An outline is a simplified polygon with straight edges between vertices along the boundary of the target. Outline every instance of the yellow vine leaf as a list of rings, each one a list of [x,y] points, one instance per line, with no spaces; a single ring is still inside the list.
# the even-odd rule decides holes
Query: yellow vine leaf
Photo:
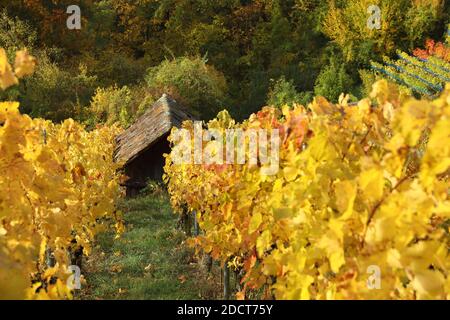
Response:
[[[36,64],[36,60],[33,56],[29,55],[27,50],[25,49],[20,51],[16,52],[16,55],[14,65],[14,70],[15,74],[18,78],[22,78],[30,75],[34,73],[34,71]]]
[[[256,212],[251,218],[250,220],[248,232],[250,234],[254,232],[258,229],[262,222],[263,218],[261,214],[262,213]]]
[[[450,295],[450,259],[448,250],[450,211],[449,187],[450,159],[450,85],[433,101],[415,99],[403,95],[384,79],[373,86],[372,95],[377,104],[366,98],[355,106],[349,106],[343,95],[339,106],[318,97],[307,107],[264,108],[241,123],[233,122],[225,111],[209,124],[222,131],[231,127],[243,129],[276,128],[280,131],[279,170],[272,176],[261,178],[258,168],[241,165],[209,166],[190,164],[179,166],[172,164],[172,153],[166,157],[165,176],[172,205],[178,213],[197,211],[202,236],[188,242],[209,253],[220,262],[239,259],[244,277],[242,283],[245,289],[237,296],[242,298],[250,291],[268,287],[277,299],[448,299]],[[370,269],[381,272],[381,289],[369,289]],[[193,124],[188,120],[183,125],[192,135]],[[243,146],[247,157],[249,148],[247,140]]]
[[[0,87],[3,91],[4,90],[18,83],[18,81],[12,70],[12,68],[8,61],[8,59],[5,50],[2,48],[0,48]]]
[[[266,250],[270,248],[272,239],[271,234],[269,230],[265,230],[258,238],[256,243],[256,247],[258,255],[258,256],[262,257],[265,251]]]

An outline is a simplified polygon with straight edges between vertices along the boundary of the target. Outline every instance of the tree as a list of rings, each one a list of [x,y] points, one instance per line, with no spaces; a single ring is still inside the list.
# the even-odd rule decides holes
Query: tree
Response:
[[[440,20],[444,7],[444,1],[428,0],[418,1],[400,0],[396,1],[386,0],[358,0],[340,1],[330,0],[328,13],[323,25],[323,31],[329,37],[340,47],[346,60],[365,64],[381,55],[391,55],[397,49],[411,49],[423,40],[427,34],[432,34],[438,30]],[[367,11],[371,5],[376,5],[380,10],[380,29],[374,28],[368,28],[368,21],[372,15]]]
[[[58,64],[51,61],[46,53],[42,53],[37,56],[38,66],[35,72],[30,78],[26,79],[20,84],[19,91],[19,100],[21,104],[22,111],[35,117],[40,117],[58,122],[68,118],[73,118],[77,120],[84,120],[85,111],[84,108],[88,105],[92,95],[94,94],[97,82],[97,78],[89,73],[82,64],[73,73],[63,68]]]
[[[17,17],[11,17],[5,9],[0,12],[0,47],[5,49],[9,57],[11,58],[15,52],[24,48],[31,50],[35,47],[37,39],[37,33],[27,22],[22,20]]]
[[[350,93],[353,85],[353,80],[347,73],[345,69],[345,65],[339,62],[335,59],[331,59],[330,64],[324,68],[323,68],[316,81],[314,90],[316,95],[322,96],[333,102],[338,102],[339,96],[343,93]]]
[[[285,105],[291,106],[295,103],[301,104],[305,105],[312,100],[312,93],[306,92],[299,93],[296,89],[293,83],[293,80],[288,80],[283,76],[274,83],[270,91],[269,91],[267,104],[271,106],[281,107]]]
[[[146,79],[149,89],[155,92],[156,96],[166,92],[171,93],[176,96],[185,107],[189,108],[190,112],[201,119],[207,120],[213,117],[224,107],[227,100],[227,85],[224,75],[211,66],[206,64],[206,60],[201,58],[194,58],[183,57],[172,60],[165,60],[158,66],[149,69]]]

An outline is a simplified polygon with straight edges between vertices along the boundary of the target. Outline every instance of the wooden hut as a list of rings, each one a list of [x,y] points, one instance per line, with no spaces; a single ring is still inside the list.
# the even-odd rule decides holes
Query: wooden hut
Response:
[[[131,126],[116,138],[116,148],[114,154],[114,160],[123,163],[124,173],[128,178],[124,185],[126,189],[127,196],[135,196],[146,186],[149,180],[161,181],[165,162],[163,154],[170,152],[170,146],[167,138],[173,126],[180,127],[183,121],[194,118],[188,113],[173,99],[165,94],[156,102]]]

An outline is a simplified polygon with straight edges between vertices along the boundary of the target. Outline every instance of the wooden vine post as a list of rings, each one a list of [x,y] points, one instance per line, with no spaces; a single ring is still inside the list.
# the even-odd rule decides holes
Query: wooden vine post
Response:
[[[198,236],[199,234],[199,227],[197,219],[197,215],[196,211],[193,211],[192,213],[193,217],[194,229],[194,236]]]
[[[228,265],[228,260],[227,260],[224,265],[223,270],[223,282],[224,296],[224,300],[229,300],[230,298],[230,271]]]

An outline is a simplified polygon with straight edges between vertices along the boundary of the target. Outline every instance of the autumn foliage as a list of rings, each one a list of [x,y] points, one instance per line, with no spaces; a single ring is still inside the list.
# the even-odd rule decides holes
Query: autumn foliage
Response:
[[[0,299],[47,299],[70,298],[72,293],[66,281],[70,274],[68,270],[70,263],[68,251],[74,246],[82,246],[85,255],[89,255],[95,235],[105,227],[105,222],[114,223],[119,233],[123,228],[119,213],[115,211],[115,201],[119,196],[119,188],[117,166],[112,160],[113,138],[118,131],[117,127],[100,127],[88,133],[83,126],[69,119],[60,124],[54,124],[44,119],[33,119],[19,112],[19,102],[0,102],[0,199]],[[25,52],[19,52],[13,69],[7,60],[4,52],[0,50],[0,83],[3,88],[15,84],[18,78],[28,75],[33,71],[34,59]],[[52,266],[46,260],[49,251],[55,260]]]
[[[421,59],[427,59],[431,56],[433,56],[441,59],[447,62],[450,62],[450,48],[445,44],[441,42],[437,42],[431,39],[427,39],[425,46],[425,49],[419,49],[419,48],[414,50],[413,53],[415,56]]]
[[[318,96],[307,108],[298,105],[291,109],[286,107],[281,111],[267,107],[242,123],[235,123],[225,111],[208,124],[208,128],[253,128],[280,129],[280,171],[274,176],[261,176],[259,165],[215,165],[173,164],[171,155],[167,156],[166,177],[173,207],[180,213],[196,211],[202,233],[189,241],[192,245],[232,268],[245,274],[242,280],[243,288],[236,298],[244,299],[249,291],[265,287],[269,297],[284,299],[450,299],[449,256],[448,252],[450,211],[449,190],[450,156],[450,86],[434,101],[418,100],[401,96],[395,87],[382,80],[374,85],[371,99],[363,99],[355,106],[349,106],[342,95],[339,104],[333,104]],[[381,271],[381,287],[374,289],[368,285],[369,271],[374,266]],[[217,148],[215,140],[204,144],[204,148]],[[183,128],[192,130],[192,123],[185,121]]]

